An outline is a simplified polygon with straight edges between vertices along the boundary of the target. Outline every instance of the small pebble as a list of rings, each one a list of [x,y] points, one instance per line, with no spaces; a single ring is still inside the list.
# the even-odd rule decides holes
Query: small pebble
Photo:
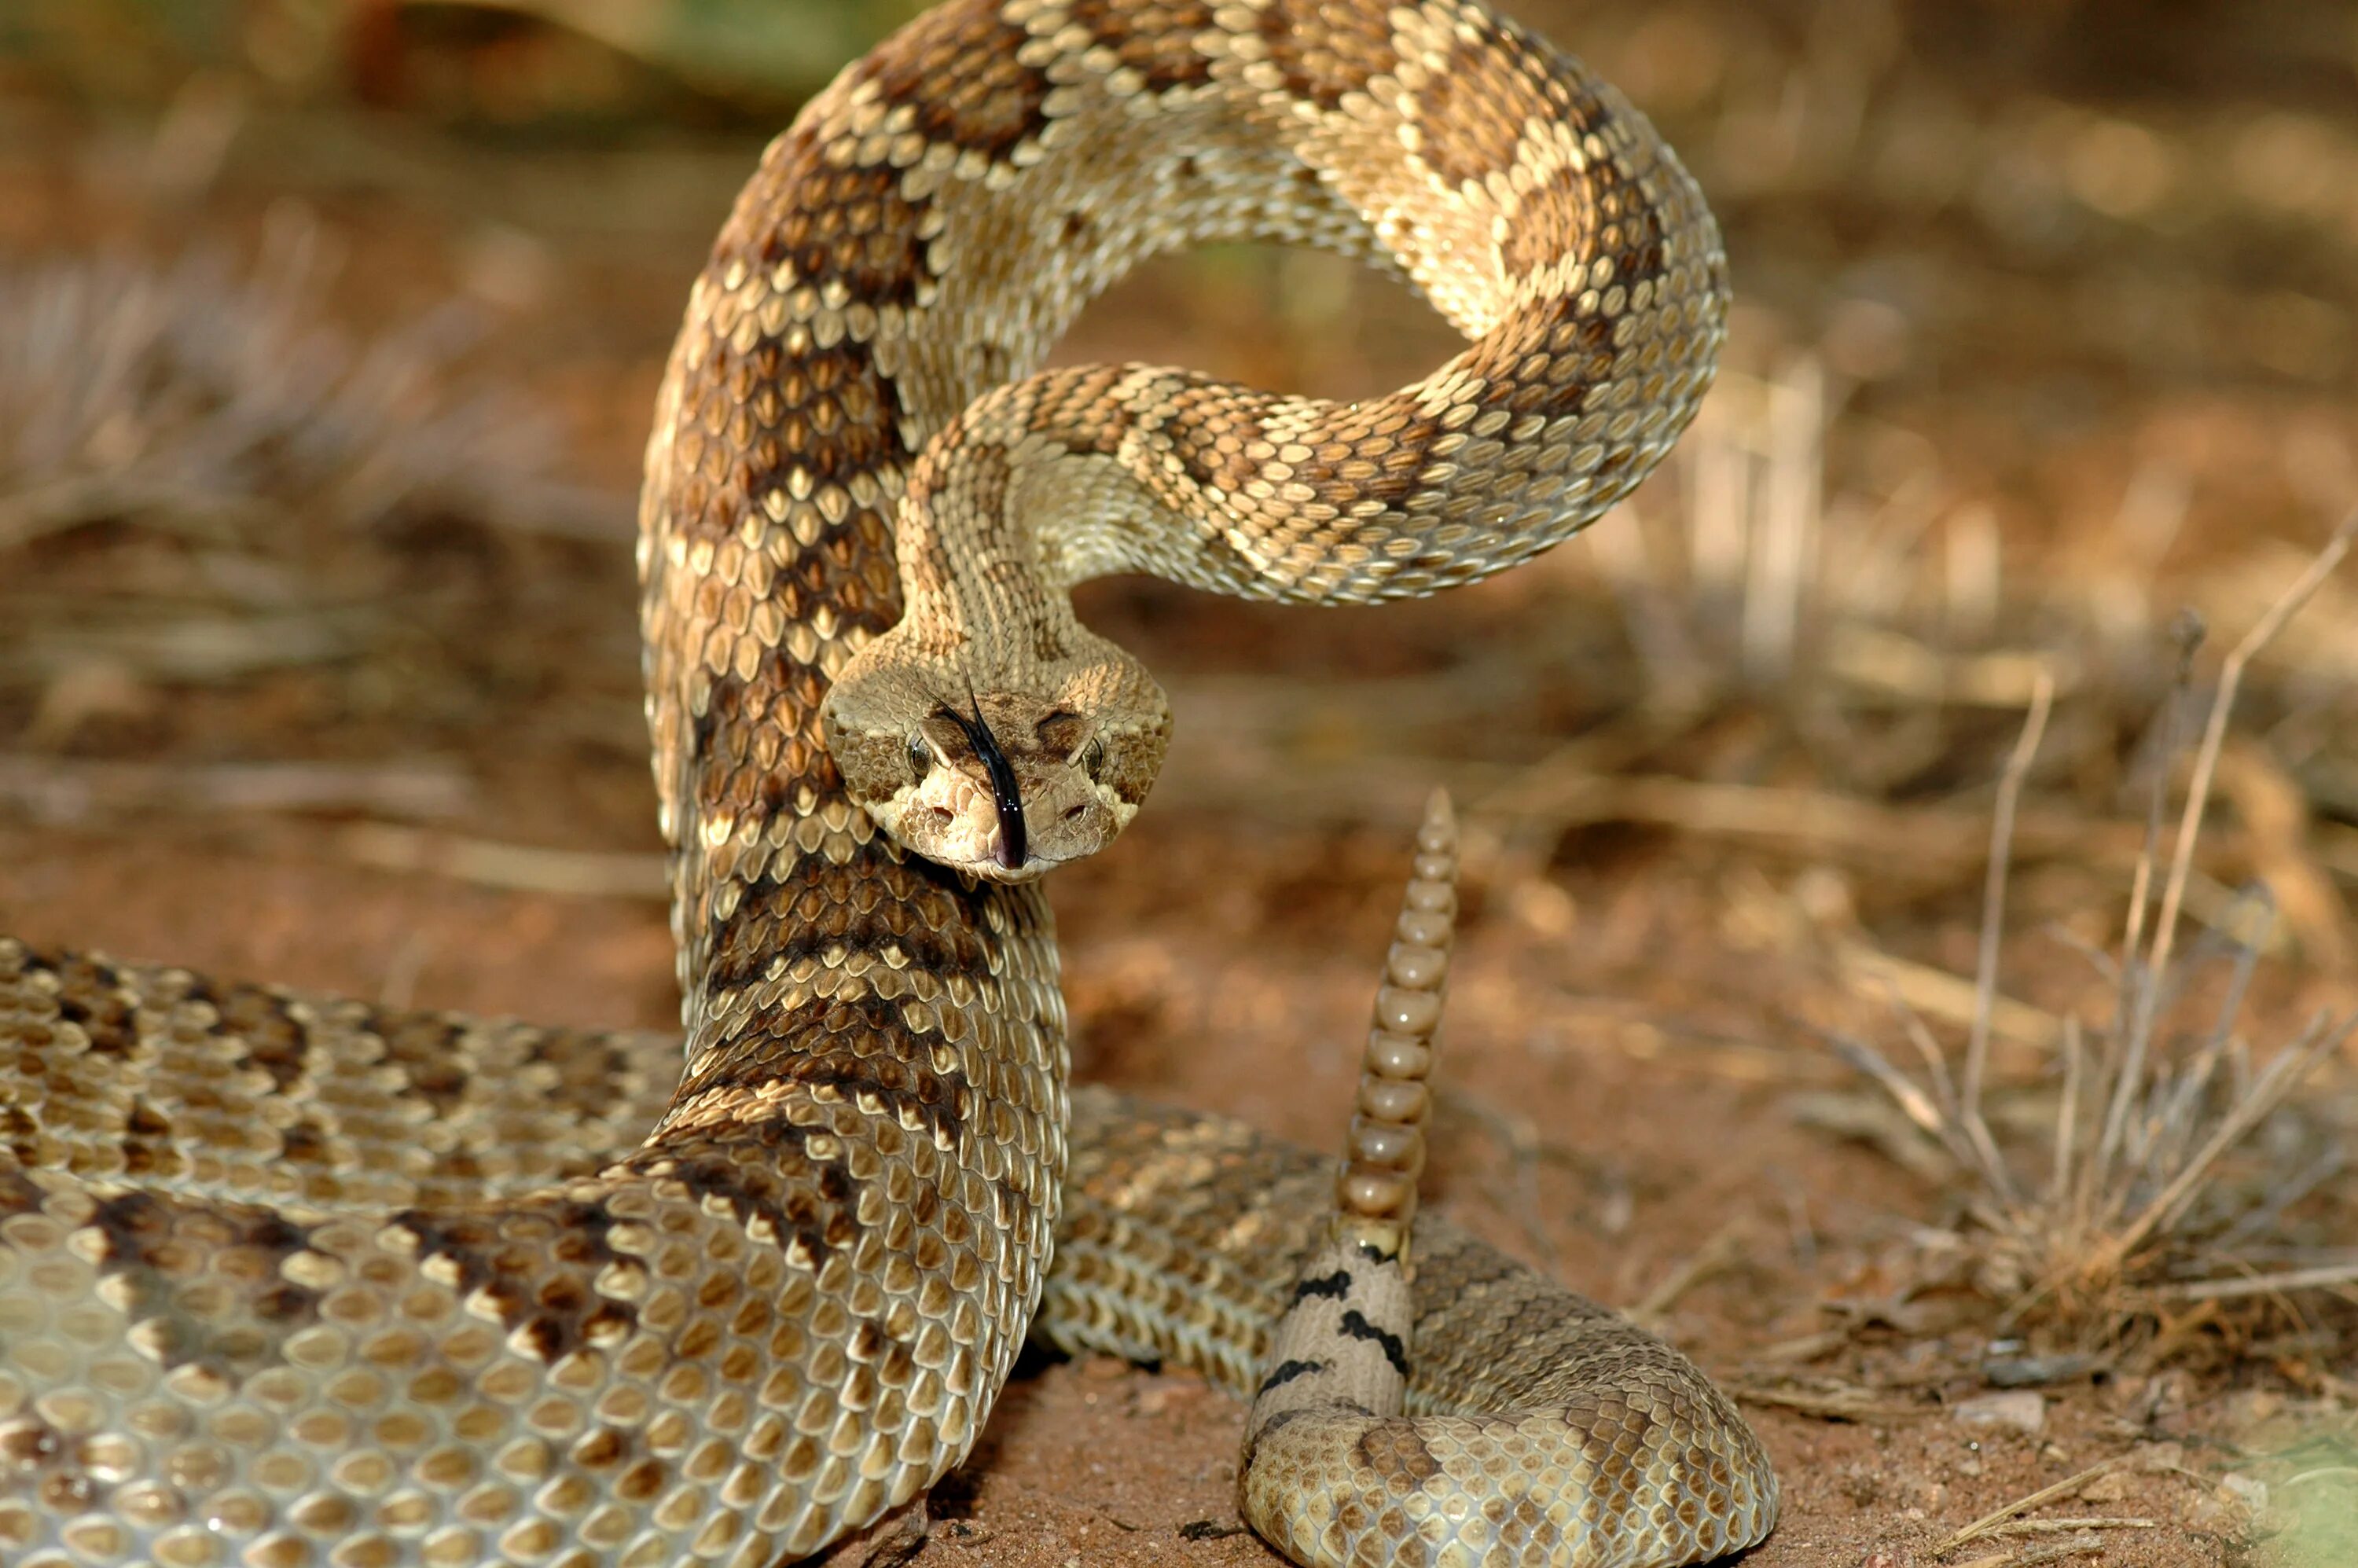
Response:
[[[2082,1487],[2078,1494],[2081,1500],[2091,1503],[2116,1503],[2125,1499],[2128,1490],[2125,1477],[2120,1472],[2108,1472],[2091,1480]]]
[[[2282,1395],[2267,1390],[2245,1390],[2231,1395],[2226,1401],[2226,1419],[2231,1429],[2240,1431],[2262,1424],[2273,1419],[2282,1411],[2285,1402]]]
[[[2268,1499],[2267,1484],[2256,1477],[2239,1473],[2231,1473],[2221,1477],[2218,1486],[2218,1491],[2223,1499],[2233,1502],[2255,1514],[2265,1511]]]
[[[1963,1425],[2010,1429],[2035,1435],[2043,1431],[2047,1411],[2043,1397],[2035,1390],[2022,1390],[1987,1394],[1962,1401],[1951,1409],[1952,1419]]]

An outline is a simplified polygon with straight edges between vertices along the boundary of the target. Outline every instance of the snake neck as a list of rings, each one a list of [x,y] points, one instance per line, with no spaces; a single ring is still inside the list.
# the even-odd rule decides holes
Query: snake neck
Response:
[[[972,889],[898,858],[846,795],[821,731],[821,704],[853,656],[892,628],[979,627],[1031,661],[1079,635],[1065,590],[1085,578],[1131,568],[1229,593],[1328,602],[1412,596],[1487,575],[1552,545],[1625,495],[1677,437],[1708,383],[1725,323],[1725,258],[1700,191],[1618,96],[1502,21],[1444,0],[1416,9],[1263,0],[1174,24],[1159,12],[1042,0],[953,0],[845,72],[767,152],[698,278],[658,408],[642,514],[643,633],[691,1055],[768,1061],[776,1008],[903,1000],[918,911],[955,933],[923,984],[977,995],[1012,963],[1054,983],[1045,911],[1033,893]],[[1271,396],[1183,373],[1112,365],[1030,373],[1083,304],[1146,254],[1231,238],[1324,245],[1405,275],[1474,344],[1415,386],[1355,406]],[[1024,1000],[1034,1033],[1060,1033],[1052,1007]]]

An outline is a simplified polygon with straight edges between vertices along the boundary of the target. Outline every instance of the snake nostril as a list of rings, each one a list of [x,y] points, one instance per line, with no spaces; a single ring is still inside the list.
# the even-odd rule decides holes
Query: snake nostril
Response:
[[[1063,815],[1064,820],[1070,821],[1076,819],[1084,816],[1088,808],[1085,803],[1067,808]]]

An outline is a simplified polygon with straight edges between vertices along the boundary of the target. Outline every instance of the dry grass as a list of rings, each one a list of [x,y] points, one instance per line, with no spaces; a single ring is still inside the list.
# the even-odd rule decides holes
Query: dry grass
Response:
[[[448,762],[337,765],[311,756],[196,771],[154,759],[173,734],[200,735],[211,715],[190,693],[276,690],[280,700],[344,719],[405,711],[460,744],[483,728],[474,694],[528,694],[600,641],[573,629],[611,624],[616,647],[631,647],[624,594],[584,595],[585,563],[619,589],[627,575],[628,500],[574,482],[563,428],[476,352],[484,322],[460,302],[359,335],[333,324],[337,243],[295,206],[276,210],[250,266],[203,243],[167,263],[119,249],[48,260],[0,261],[0,625],[1,806],[47,823],[120,819],[151,810],[345,812],[397,817],[446,816],[464,808],[469,780]],[[584,723],[576,705],[540,708],[560,725],[637,740],[635,716],[621,702]],[[535,608],[534,638],[509,633],[522,604]],[[612,661],[622,690],[628,656]]]
[[[1984,1110],[2015,808],[2050,713],[2044,687],[2037,696],[1999,789],[1987,875],[1975,1008],[1956,1069],[1930,1030],[1903,1008],[1919,1069],[1906,1073],[1864,1040],[1838,1042],[1967,1180],[1974,1283],[2003,1304],[1999,1324],[2055,1346],[2113,1350],[2141,1330],[2153,1355],[2230,1301],[2283,1303],[2293,1294],[2358,1285],[2358,1260],[2300,1249],[2282,1227],[2288,1212],[2343,1167],[2344,1154],[2331,1129],[2297,1104],[2306,1084],[2358,1027],[2358,1016],[2318,1015],[2292,1039],[2256,1052],[2238,1031],[2270,903],[2264,886],[2243,894],[2244,919],[2180,949],[2186,891],[2234,706],[2247,668],[2350,550],[2358,530],[2354,513],[2309,568],[2245,635],[2226,660],[2167,858],[2163,857],[2166,769],[2158,770],[2118,956],[2109,962],[2111,1012],[2093,1022],[2064,1015],[2049,1146],[2038,1168],[2001,1148]],[[2209,980],[2209,1010],[2195,1011]]]
[[[462,311],[442,311],[358,342],[326,324],[321,296],[335,269],[328,241],[310,222],[291,215],[276,224],[257,265],[242,270],[220,252],[200,250],[168,265],[120,254],[0,266],[0,551],[94,524],[122,524],[206,538],[376,528],[444,514],[511,527],[621,536],[622,519],[610,499],[574,492],[554,477],[563,461],[557,430],[513,396],[455,373],[472,331]]]

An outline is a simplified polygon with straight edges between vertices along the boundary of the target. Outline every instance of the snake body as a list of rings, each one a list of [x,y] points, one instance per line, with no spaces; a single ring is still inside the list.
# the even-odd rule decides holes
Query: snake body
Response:
[[[661,823],[672,848],[685,1043],[400,1012],[0,942],[0,1559],[21,1568],[770,1565],[812,1551],[911,1501],[967,1453],[1024,1336],[1188,1367],[1247,1393],[1331,1212],[1332,1165],[1226,1122],[1069,1088],[1054,931],[1035,883],[1005,884],[905,854],[830,755],[821,716],[833,680],[902,622],[947,645],[925,594],[991,629],[1049,627],[1037,589],[1126,564],[1228,590],[1325,600],[1429,591],[1529,555],[1623,494],[1675,436],[1710,375],[1725,295],[1715,232],[1691,183],[1633,111],[1562,57],[1470,5],[957,1],[852,65],[767,152],[698,277],[658,406],[642,517],[643,629]],[[1778,1495],[1759,1446],[1725,1399],[1677,1353],[1459,1232],[1427,1220],[1415,1231],[1409,1412],[1283,1484],[1352,1530],[1287,1543],[1306,1561],[1663,1564],[1706,1559],[1764,1535]],[[1261,398],[1173,373],[1097,369],[1020,382],[1085,300],[1144,254],[1218,236],[1330,245],[1404,272],[1476,344],[1417,389],[1355,408]],[[1040,535],[1019,583],[955,524],[1004,522],[1008,492],[1099,522]]]

